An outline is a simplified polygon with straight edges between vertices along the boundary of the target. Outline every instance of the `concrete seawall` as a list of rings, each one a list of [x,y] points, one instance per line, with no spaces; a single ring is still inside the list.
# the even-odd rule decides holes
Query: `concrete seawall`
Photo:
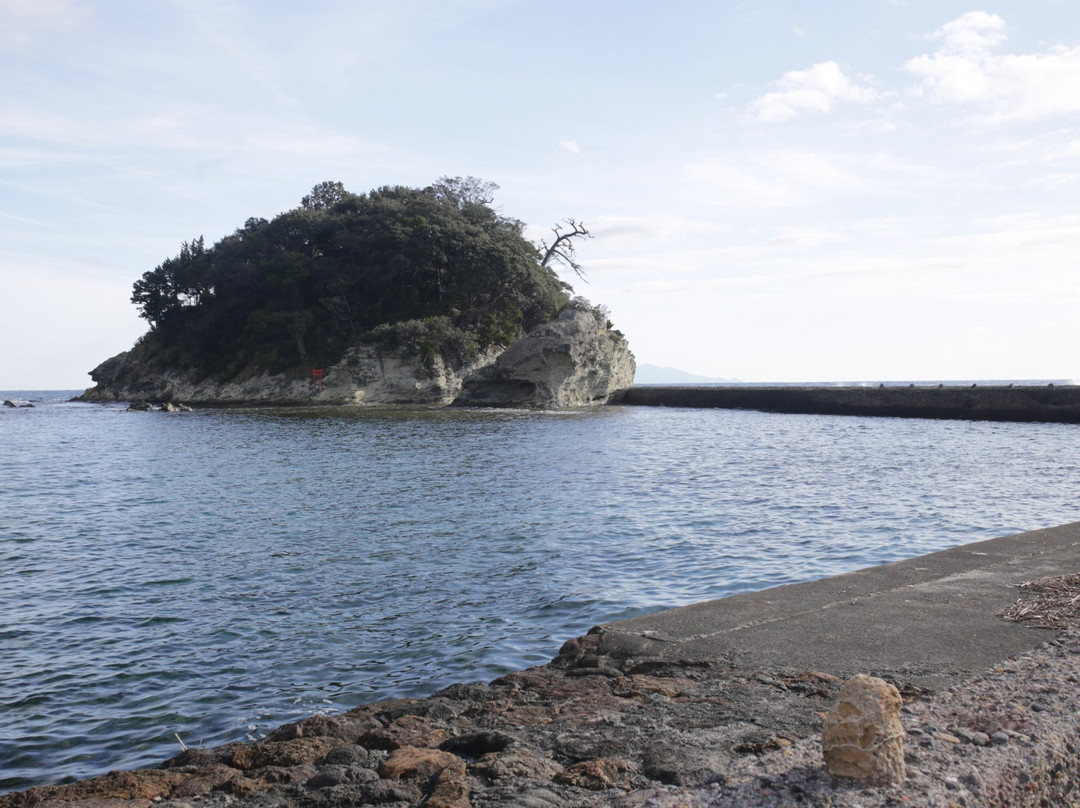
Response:
[[[1080,423],[1080,386],[1041,386],[929,387],[815,387],[635,386],[621,392],[612,403],[640,406],[746,409],[766,412],[1024,422]]]

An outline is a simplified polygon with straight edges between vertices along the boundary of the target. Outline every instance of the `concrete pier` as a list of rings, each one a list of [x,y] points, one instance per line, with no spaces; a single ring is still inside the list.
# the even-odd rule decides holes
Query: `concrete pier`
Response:
[[[764,412],[1023,422],[1080,423],[1080,386],[1071,385],[1015,386],[874,387],[870,386],[832,387],[684,386],[635,386],[621,392],[611,403],[628,405],[759,410]]]

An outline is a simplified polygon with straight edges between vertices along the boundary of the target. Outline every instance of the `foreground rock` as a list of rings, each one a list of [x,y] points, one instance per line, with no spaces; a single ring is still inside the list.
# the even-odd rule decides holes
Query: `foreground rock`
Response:
[[[614,393],[631,385],[636,364],[624,337],[600,324],[591,312],[568,310],[557,320],[542,326],[507,348],[491,348],[463,366],[455,366],[439,355],[424,358],[367,346],[351,348],[340,361],[327,368],[318,386],[310,378],[263,374],[228,380],[203,379],[189,370],[156,366],[144,360],[137,348],[108,359],[89,373],[96,384],[79,397],[85,401],[140,401],[205,405],[273,404],[284,405],[395,404],[548,407],[578,406],[606,402]]]
[[[821,722],[843,684],[836,676],[811,670],[796,676],[732,669],[716,662],[628,663],[597,654],[593,634],[571,642],[553,663],[482,684],[455,685],[427,699],[399,699],[367,705],[338,716],[317,716],[281,727],[257,743],[188,750],[155,769],[109,775],[82,782],[0,796],[0,808],[95,806],[102,808],[392,805],[401,808],[567,808],[574,806],[701,808],[724,806],[1014,806],[1079,804],[1077,772],[1080,737],[1074,694],[1080,675],[1080,633],[1066,632],[1030,654],[1010,659],[960,685],[935,694],[922,693],[899,680],[908,777],[904,784],[872,787],[828,776],[821,759]]]
[[[826,718],[822,736],[823,752],[827,770],[831,775],[876,785],[898,784],[905,779],[904,746],[905,733],[900,721],[901,696],[895,687],[879,678],[858,674],[846,683],[837,698],[835,705]]]

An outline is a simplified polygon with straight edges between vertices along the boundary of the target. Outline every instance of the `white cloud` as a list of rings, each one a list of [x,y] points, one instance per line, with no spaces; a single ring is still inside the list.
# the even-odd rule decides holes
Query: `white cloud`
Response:
[[[560,149],[575,154],[580,153],[580,147],[576,139],[566,139],[559,142]]]
[[[752,119],[763,122],[774,122],[789,119],[802,112],[829,112],[837,101],[868,102],[877,98],[877,92],[872,88],[858,83],[846,76],[836,62],[829,61],[816,64],[805,70],[788,72],[776,83],[779,89],[765,94],[750,104],[750,115]]]
[[[799,249],[800,248],[812,248],[845,240],[840,234],[830,229],[814,226],[783,226],[777,235],[769,239],[766,243],[773,246]]]
[[[868,188],[867,181],[862,175],[866,165],[852,165],[852,160],[840,155],[795,149],[776,149],[741,154],[738,159],[716,158],[700,160],[685,167],[684,176],[689,180],[710,186],[714,191],[713,202],[741,209],[749,207],[780,208],[803,205],[824,195],[855,192]]]
[[[597,237],[612,240],[642,242],[647,243],[657,241],[667,242],[679,240],[693,235],[714,233],[727,231],[730,227],[724,223],[696,218],[690,218],[674,214],[656,214],[647,216],[599,216],[589,221],[590,232]]]
[[[1005,21],[997,15],[979,11],[965,14],[930,35],[944,41],[935,53],[921,55],[906,62],[904,68],[922,80],[917,92],[937,102],[976,105],[983,113],[987,121],[1030,120],[1061,114],[1080,112],[1080,93],[1075,92],[1080,83],[1080,48],[1055,45],[1040,53],[1024,54],[995,54],[994,49],[1005,41]]]

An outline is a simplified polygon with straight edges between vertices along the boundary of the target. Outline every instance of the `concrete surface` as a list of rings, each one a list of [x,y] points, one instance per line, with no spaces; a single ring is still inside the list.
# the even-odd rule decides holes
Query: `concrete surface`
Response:
[[[625,405],[741,409],[786,413],[1028,422],[1080,423],[1080,385],[1049,385],[1044,386],[1022,385],[1003,386],[841,387],[675,386],[634,386],[616,394],[611,402]]]
[[[725,598],[601,626],[601,652],[613,658],[652,658],[669,661],[699,659],[722,660],[739,669],[803,671],[817,670],[844,676],[865,672],[908,681],[933,690],[946,686],[986,669],[1007,656],[1026,652],[1052,636],[1051,632],[1004,621],[996,615],[1015,602],[1019,595],[1016,585],[1029,580],[1080,572],[1080,522],[971,544],[928,555],[819,580]]]

